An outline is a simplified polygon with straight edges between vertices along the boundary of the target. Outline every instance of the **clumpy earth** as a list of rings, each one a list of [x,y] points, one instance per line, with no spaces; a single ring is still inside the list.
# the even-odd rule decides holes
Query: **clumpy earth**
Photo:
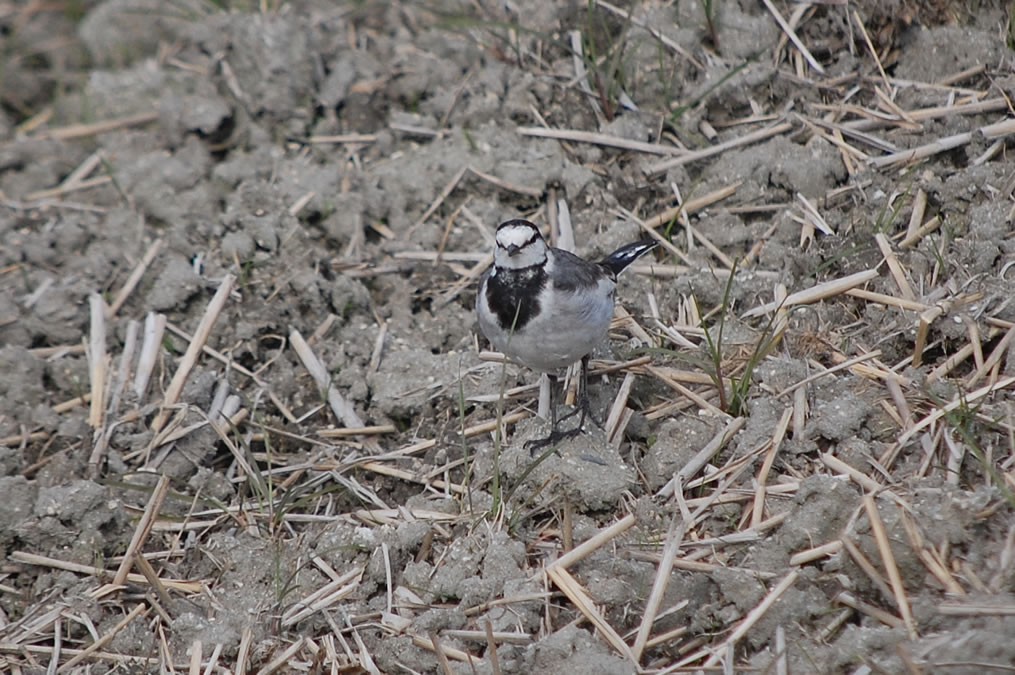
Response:
[[[89,0],[83,2],[0,2],[0,671],[27,672],[635,673],[717,669],[774,672],[998,673],[1015,665],[1015,258],[1011,103],[1015,90],[1011,3],[883,2],[808,4],[758,2],[413,2]],[[475,282],[487,265],[496,223],[516,216],[574,236],[577,252],[594,259],[652,231],[667,243],[623,276],[611,340],[594,354],[591,395],[598,422],[551,452],[533,455],[523,444],[548,432],[537,411],[537,375],[490,354],[474,318]]]

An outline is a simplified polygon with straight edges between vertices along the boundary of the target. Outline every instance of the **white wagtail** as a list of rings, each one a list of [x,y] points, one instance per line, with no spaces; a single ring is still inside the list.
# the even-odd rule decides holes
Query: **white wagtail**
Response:
[[[551,398],[551,435],[545,439],[527,443],[531,450],[580,433],[587,415],[593,418],[587,393],[587,372],[590,352],[605,339],[613,313],[617,276],[639,257],[654,248],[658,242],[646,240],[624,246],[597,263],[587,261],[567,251],[548,246],[534,224],[524,219],[513,219],[500,224],[497,230],[493,265],[482,279],[476,302],[480,328],[493,345],[512,360],[535,370],[546,372],[553,378],[556,371],[581,359],[578,408],[557,421]],[[577,428],[563,433],[557,431],[557,423],[579,411],[581,415]]]

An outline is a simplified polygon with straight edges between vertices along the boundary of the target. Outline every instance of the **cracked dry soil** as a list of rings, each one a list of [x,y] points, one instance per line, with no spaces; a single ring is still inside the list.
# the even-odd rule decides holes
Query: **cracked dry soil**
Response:
[[[1015,451],[1011,386],[1015,369],[1010,100],[1015,92],[1010,7],[1000,2],[773,3],[801,45],[795,45],[763,2],[409,2],[93,0],[87,2],[0,2],[0,670],[4,672],[283,672],[628,673],[728,667],[726,672],[981,673],[1015,669]],[[496,223],[513,216],[556,224],[568,212],[580,254],[595,258],[643,235],[639,217],[672,242],[624,277],[617,294],[624,311],[595,360],[594,405],[611,435],[594,427],[536,464],[522,444],[547,428],[536,416],[533,373],[481,357],[472,302]],[[579,560],[544,570],[567,550],[616,525]],[[322,367],[318,383],[294,347],[301,335]],[[915,162],[884,157],[924,145],[933,150]],[[503,440],[491,433],[499,402],[507,425]],[[347,435],[335,430],[362,424],[380,433]],[[600,135],[550,138],[547,129]],[[820,286],[857,275],[850,287]]]

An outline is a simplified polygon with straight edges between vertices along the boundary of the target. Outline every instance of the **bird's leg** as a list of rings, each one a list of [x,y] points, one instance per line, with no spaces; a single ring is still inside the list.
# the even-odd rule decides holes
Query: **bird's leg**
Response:
[[[579,431],[584,425],[586,418],[591,419],[595,425],[601,429],[603,428],[602,423],[596,418],[591,409],[591,403],[588,393],[588,368],[590,359],[589,355],[585,355],[581,360],[579,379],[578,396],[577,404],[576,408],[560,419],[562,421],[580,413],[579,423],[577,427]]]
[[[582,432],[586,418],[590,419],[602,430],[602,425],[592,412],[587,387],[589,356],[587,355],[582,358],[580,367],[578,399],[575,409],[558,419],[553,399],[553,393],[557,378],[551,375],[550,403],[551,417],[551,434],[545,438],[527,441],[525,447],[532,452],[562,440],[573,437]],[[558,430],[558,424],[580,412],[579,424],[575,428],[565,431]]]
[[[559,419],[557,417],[557,410],[554,401],[554,392],[558,379],[555,375],[549,375],[550,383],[550,398],[551,432],[547,437],[540,439],[536,439],[530,440],[525,443],[525,448],[533,454],[540,449],[557,442],[577,435],[581,430],[580,425],[578,428],[566,431],[560,431],[558,428],[559,423],[571,415],[570,413],[564,417]]]

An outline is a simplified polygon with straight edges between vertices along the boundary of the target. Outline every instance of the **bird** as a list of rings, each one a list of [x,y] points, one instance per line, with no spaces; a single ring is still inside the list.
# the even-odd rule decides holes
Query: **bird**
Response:
[[[656,240],[643,240],[621,247],[598,262],[591,262],[572,253],[547,244],[536,225],[526,219],[511,219],[500,224],[496,231],[493,264],[482,277],[476,301],[479,326],[486,338],[512,361],[534,370],[548,373],[554,381],[557,371],[580,360],[578,407],[558,421],[551,399],[551,434],[546,438],[526,443],[531,451],[581,433],[587,416],[598,424],[592,413],[587,391],[587,377],[590,352],[605,340],[612,317],[618,275],[638,258],[657,246]],[[558,424],[580,411],[581,415],[577,428],[564,432],[558,431]]]

